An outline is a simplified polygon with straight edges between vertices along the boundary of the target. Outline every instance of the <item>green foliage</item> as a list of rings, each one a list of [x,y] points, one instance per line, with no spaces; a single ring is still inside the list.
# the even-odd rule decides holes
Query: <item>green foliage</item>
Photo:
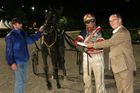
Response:
[[[65,25],[66,26],[68,22],[66,17],[64,16],[62,16],[59,20],[57,26],[62,29],[65,29]]]

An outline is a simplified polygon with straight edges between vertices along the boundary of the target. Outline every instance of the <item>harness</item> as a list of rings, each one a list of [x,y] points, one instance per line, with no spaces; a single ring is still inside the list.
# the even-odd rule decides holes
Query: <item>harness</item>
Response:
[[[53,26],[52,25],[51,30],[52,28],[55,33],[54,41],[50,44],[45,43],[48,41],[45,41],[44,37],[45,39],[45,33],[42,37],[42,43],[40,44],[45,44],[48,49],[49,56],[51,54],[50,50],[52,46],[56,43],[57,38],[57,34],[58,35],[56,30],[55,30]]]

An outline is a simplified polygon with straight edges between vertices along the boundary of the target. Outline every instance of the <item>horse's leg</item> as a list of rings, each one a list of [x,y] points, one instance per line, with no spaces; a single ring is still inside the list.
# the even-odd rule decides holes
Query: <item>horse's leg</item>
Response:
[[[50,91],[52,89],[52,85],[50,81],[49,80],[48,66],[47,62],[48,52],[47,47],[42,45],[41,48],[42,56],[44,65],[44,69],[46,80],[47,86]]]
[[[64,77],[66,76],[66,72],[65,63],[65,51],[64,38],[62,35],[59,39],[58,44],[58,55],[59,59],[58,57],[59,61],[59,64],[58,64],[61,69],[62,69]]]
[[[56,80],[57,86],[57,88],[61,88],[60,82],[59,81],[58,68],[57,61],[58,61],[57,57],[57,53],[54,47],[51,49],[51,57],[53,69],[53,75]]]
[[[59,65],[61,65],[61,68],[63,72],[63,75],[66,76],[66,72],[65,63],[64,54],[65,56],[64,51],[64,49],[61,45],[59,48],[59,62],[60,60]]]
[[[44,68],[46,79],[47,86],[50,91],[52,89],[52,85],[50,81],[49,80],[48,69]]]

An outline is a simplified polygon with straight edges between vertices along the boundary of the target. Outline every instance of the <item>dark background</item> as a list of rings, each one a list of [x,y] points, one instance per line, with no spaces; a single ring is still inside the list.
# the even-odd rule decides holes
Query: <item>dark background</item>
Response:
[[[71,18],[71,20],[74,20],[74,24],[78,24],[80,25],[75,25],[75,27],[78,26],[79,28],[82,24],[83,26],[82,20],[83,16],[87,13],[92,13],[95,15],[98,24],[103,26],[105,27],[109,27],[108,20],[109,15],[113,13],[117,13],[121,14],[122,17],[125,25],[131,28],[135,27],[136,28],[140,26],[140,10],[139,12],[140,6],[138,0],[0,0],[0,6],[3,6],[3,10],[5,10],[5,14],[8,14],[6,17],[7,19],[15,16],[16,12],[18,11],[18,12],[22,10],[24,13],[23,15],[30,21],[31,21],[35,20],[40,22],[40,24],[44,21],[45,13],[44,11],[50,6],[56,9],[60,7],[64,7],[63,15],[69,18]],[[33,12],[31,8],[33,5],[35,8],[35,10]],[[11,16],[9,17],[8,15],[9,15]],[[25,7],[22,7],[23,6]]]
[[[128,28],[131,34],[133,43],[140,43],[140,29],[139,31],[140,25],[140,7],[139,0],[0,0],[0,19],[6,20],[10,21],[13,17],[21,17],[25,26],[32,27],[33,22],[37,22],[37,25],[38,27],[44,23],[46,12],[45,14],[45,10],[48,10],[49,5],[50,6],[54,9],[59,9],[60,7],[64,7],[63,16],[65,16],[67,20],[67,25],[66,25],[64,30],[67,31],[73,31],[83,29],[85,28],[85,26],[83,22],[83,16],[87,13],[91,13],[95,15],[97,21],[97,25],[99,25],[105,30],[104,33],[105,38],[110,38],[112,29],[111,28],[108,22],[108,17],[109,19],[110,14],[114,13],[118,13],[122,16],[123,20],[123,24]],[[5,31],[0,31],[0,34],[2,37],[6,35],[8,33],[4,33],[7,32],[11,31],[9,29]],[[35,33],[34,32],[34,30],[32,31],[30,30],[26,30],[26,31]],[[32,8],[34,5],[35,9],[33,10]]]

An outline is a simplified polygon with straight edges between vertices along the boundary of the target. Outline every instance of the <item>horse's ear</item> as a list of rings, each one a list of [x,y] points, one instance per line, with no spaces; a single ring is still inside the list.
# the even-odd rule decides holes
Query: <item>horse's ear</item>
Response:
[[[47,12],[45,16],[45,19],[50,19],[51,15],[52,17],[52,12],[53,10],[51,6],[49,4]]]

